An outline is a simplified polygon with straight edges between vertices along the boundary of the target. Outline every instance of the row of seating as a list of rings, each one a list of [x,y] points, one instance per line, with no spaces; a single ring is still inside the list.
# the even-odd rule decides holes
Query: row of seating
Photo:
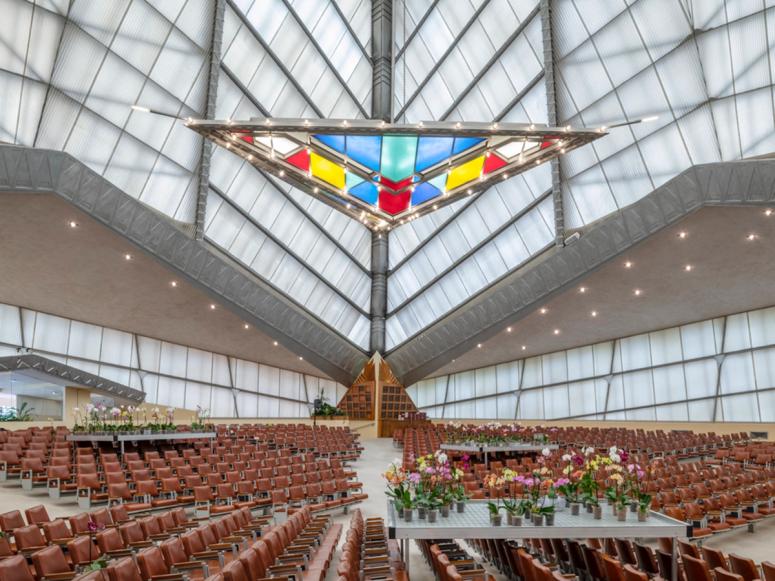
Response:
[[[490,574],[455,541],[448,539],[444,540],[424,540],[418,541],[423,557],[432,569],[438,581],[462,581],[463,579],[475,581],[494,581],[494,577]]]
[[[364,520],[360,510],[356,509],[351,518],[350,525],[337,567],[338,581],[369,581],[374,580],[409,581],[396,540],[387,540],[385,525],[382,518],[371,518]]]

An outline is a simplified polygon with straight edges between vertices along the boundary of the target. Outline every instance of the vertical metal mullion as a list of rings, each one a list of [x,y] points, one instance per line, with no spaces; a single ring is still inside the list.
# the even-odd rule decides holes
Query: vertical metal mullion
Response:
[[[716,362],[717,368],[716,388],[715,391],[713,412],[711,420],[715,422],[719,406],[721,383],[721,376],[723,363],[725,359],[725,350],[728,321],[728,316],[724,316],[722,320],[723,329],[722,333],[720,354],[713,356]],[[723,406],[722,408],[722,422],[723,420]]]

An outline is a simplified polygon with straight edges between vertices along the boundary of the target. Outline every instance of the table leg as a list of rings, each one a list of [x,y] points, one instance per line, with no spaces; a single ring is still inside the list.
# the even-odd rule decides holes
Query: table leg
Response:
[[[405,565],[405,569],[407,578],[409,578],[410,572],[410,561],[409,556],[411,539],[407,538],[402,539],[402,545],[401,549],[402,555]]]
[[[671,581],[678,581],[678,574],[677,551],[677,537],[672,538],[672,562]]]

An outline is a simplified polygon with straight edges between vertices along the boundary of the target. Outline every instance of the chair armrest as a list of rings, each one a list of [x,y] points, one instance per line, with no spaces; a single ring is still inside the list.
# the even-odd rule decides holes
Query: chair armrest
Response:
[[[207,560],[217,560],[219,557],[219,553],[216,551],[205,551],[203,552],[194,553],[190,556],[196,559]]]
[[[130,543],[128,544],[132,548],[144,548],[153,546],[153,542],[149,540],[145,540],[147,541],[141,541]]]
[[[222,550],[229,550],[233,548],[233,545],[230,543],[215,543],[208,546],[208,549],[221,551]],[[240,541],[242,540],[241,538]]]
[[[121,558],[131,556],[135,553],[129,549],[123,549],[119,550],[109,551],[105,552],[104,555],[110,558]]]
[[[68,581],[76,576],[76,574],[73,570],[68,572],[54,573],[41,577],[41,581],[45,579],[45,580],[56,581]]]
[[[166,574],[151,576],[150,581],[184,581],[184,576],[179,573],[169,573],[171,574]]]

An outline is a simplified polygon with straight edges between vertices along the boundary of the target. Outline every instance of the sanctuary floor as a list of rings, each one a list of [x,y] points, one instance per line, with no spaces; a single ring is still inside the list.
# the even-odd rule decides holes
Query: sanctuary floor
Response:
[[[401,456],[401,451],[393,447],[391,439],[364,440],[364,451],[361,457],[353,466],[369,498],[359,506],[364,516],[380,516],[385,517],[386,505],[384,494],[384,482],[381,475],[392,460]],[[742,529],[706,540],[707,546],[719,548],[728,553],[736,553],[753,559],[758,563],[762,561],[775,559],[775,518],[756,525],[756,531],[753,535]],[[57,501],[50,499],[44,489],[28,492],[23,492],[17,482],[0,486],[0,512],[21,509],[37,504],[44,504],[52,517],[65,517],[74,514],[79,510],[72,497]],[[433,581],[433,575],[423,560],[417,547],[413,546],[411,550],[410,572],[412,581]],[[333,520],[347,526],[351,515],[337,514]],[[326,581],[332,581],[336,579],[335,567],[331,566]],[[500,581],[505,578],[495,574],[496,580]],[[333,562],[338,562],[338,556]]]

